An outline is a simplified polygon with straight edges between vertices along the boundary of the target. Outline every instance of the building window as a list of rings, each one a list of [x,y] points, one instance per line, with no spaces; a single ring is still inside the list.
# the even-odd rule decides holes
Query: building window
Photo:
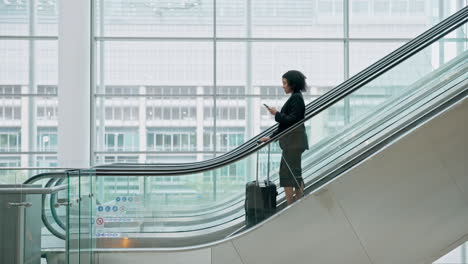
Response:
[[[57,156],[50,156],[46,155],[42,156],[43,155],[39,155],[37,156],[36,157],[36,166],[39,167],[57,167],[58,165]]]
[[[358,14],[367,14],[369,10],[369,1],[365,0],[355,0],[357,1],[352,1],[352,12]]]
[[[53,120],[57,119],[58,112],[58,108],[57,106],[43,105],[38,105],[37,108],[37,116],[38,120]]]
[[[168,86],[164,87],[158,86],[147,86],[146,89],[146,94],[151,95],[195,95],[196,93],[196,87],[192,86],[178,86],[174,87]]]
[[[196,117],[196,107],[194,106],[187,107],[183,106],[163,106],[165,107],[157,106],[147,106],[146,109],[146,116],[148,120],[162,120],[160,119],[167,120],[194,120]]]
[[[228,151],[240,145],[244,142],[244,128],[224,128],[219,130],[216,134],[216,138],[217,150],[224,151]],[[205,129],[203,140],[204,139],[203,145],[205,150],[214,150],[213,132],[212,128]]]
[[[106,94],[111,95],[132,95],[139,94],[139,87],[135,86],[106,86],[105,91]]]
[[[0,128],[0,152],[16,152],[20,151],[21,147],[21,135],[20,128]]]
[[[37,88],[37,92],[38,94],[47,95],[57,95],[57,86],[49,85],[39,85]]]
[[[116,128],[106,128],[105,137],[105,147],[106,151],[134,151],[138,150],[138,134],[137,129],[128,128],[124,129]]]
[[[114,106],[109,106],[105,108],[105,116],[106,120],[112,120],[129,121],[138,120],[139,118],[139,110],[138,106]]]
[[[162,151],[195,151],[197,146],[196,135],[196,128],[148,128],[147,137],[147,151],[153,151],[157,150]]]
[[[0,159],[0,168],[14,168],[21,167],[21,161],[19,156],[1,156]],[[16,180],[13,181],[6,176],[10,175],[11,176],[12,171],[10,170],[0,170],[0,183],[4,183],[9,184],[16,181]],[[16,175],[12,175],[15,177],[16,179]]]
[[[37,146],[39,151],[57,151],[57,128],[55,127],[38,127],[37,136]]]

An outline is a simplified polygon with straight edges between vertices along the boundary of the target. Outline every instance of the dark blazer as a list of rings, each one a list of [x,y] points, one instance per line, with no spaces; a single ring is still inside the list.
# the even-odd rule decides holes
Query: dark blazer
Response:
[[[304,119],[305,115],[305,105],[302,94],[299,92],[294,92],[289,98],[283,106],[280,112],[276,112],[275,119],[279,124],[278,129],[270,136],[272,137],[285,130],[300,120]],[[289,149],[294,149],[303,151],[309,148],[308,144],[307,135],[305,130],[305,126],[302,124],[297,128],[293,131],[290,132],[279,139],[279,144],[282,150]]]

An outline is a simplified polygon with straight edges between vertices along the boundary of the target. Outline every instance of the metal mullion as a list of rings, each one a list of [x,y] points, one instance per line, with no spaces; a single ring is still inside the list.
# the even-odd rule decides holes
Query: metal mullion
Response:
[[[404,42],[412,40],[412,38],[356,38],[348,37],[349,42],[350,41],[361,42]]]
[[[278,95],[265,95],[253,94],[235,95],[221,94],[217,94],[218,97],[227,97],[236,100],[241,100],[245,98],[265,98],[263,97],[272,98],[278,98]],[[131,94],[133,95],[113,95],[99,94],[95,94],[94,97],[100,97],[98,98],[105,97],[111,97],[107,99],[119,99],[125,97],[154,97],[154,95],[147,95],[143,94],[137,95]],[[175,96],[174,97],[178,97],[191,98],[196,97],[209,98],[213,96],[214,95],[208,94],[206,95],[191,95]],[[307,95],[309,94],[303,96],[306,97],[318,97],[321,95],[315,94]],[[164,96],[165,97],[170,98],[174,96]],[[155,99],[147,99],[150,100],[157,100]],[[207,102],[208,105],[211,102]],[[2,98],[1,94],[0,98]],[[287,98],[286,96],[283,97]]]
[[[45,151],[12,151],[8,152],[0,152],[0,156],[18,155],[51,155],[55,155],[59,152],[55,151],[53,152]]]
[[[213,140],[214,138],[213,146],[214,150],[213,153],[213,158],[217,157],[216,156],[217,146],[217,136],[216,138],[217,130],[217,117],[216,113],[217,113],[216,109],[217,105],[217,95],[216,97],[217,91],[216,92],[217,84],[217,33],[216,22],[217,22],[216,18],[217,14],[216,9],[216,0],[213,0],[213,57],[213,107],[214,111],[213,126]],[[217,201],[216,200],[217,194],[216,196],[217,190],[217,170],[213,170],[213,200]]]
[[[342,38],[230,38],[216,37],[216,42],[320,42],[342,42],[346,40],[353,41],[370,42],[374,41],[387,42],[400,42],[409,41],[413,38],[363,38],[359,37],[353,38],[354,37]],[[110,37],[96,37],[95,41],[101,42],[108,41],[122,41],[137,42],[148,41],[171,42],[209,42],[213,41],[213,38],[173,38],[169,37],[149,38],[143,38],[121,37],[116,38]]]
[[[35,101],[31,98],[29,98],[28,102],[28,129],[27,127],[28,135],[28,150],[32,150],[35,149],[35,128],[36,130],[35,123]],[[29,93],[33,94],[37,93],[35,91],[36,82],[35,73],[35,39],[29,38],[29,57],[28,59],[29,63],[28,68],[29,66]],[[36,15],[35,10],[36,0],[31,0],[29,3],[29,35],[34,37],[35,31]],[[29,155],[28,160],[28,166],[34,163],[33,157]]]
[[[6,170],[4,171],[11,170],[50,170],[69,170],[73,168],[69,168],[53,167],[2,167],[1,166],[0,171]]]
[[[438,41],[439,47],[439,65],[443,65],[444,63],[445,58],[444,43],[444,39],[442,38]],[[438,12],[439,20],[440,21],[442,21],[444,16],[444,4],[443,0],[439,0],[438,2],[438,6],[439,14]]]
[[[90,92],[90,117],[89,115],[90,121],[90,130],[89,134],[90,138],[89,155],[89,166],[95,165],[95,159],[93,151],[96,145],[96,136],[95,107],[96,105],[94,95],[95,79],[96,81],[95,74],[96,64],[95,55],[96,47],[96,43],[93,38],[95,34],[95,10],[94,5],[95,1],[90,0],[90,88],[89,86]],[[99,124],[102,125],[102,123]]]
[[[213,39],[212,37],[213,45],[213,95],[212,93],[213,99],[213,107],[215,114],[214,113],[213,124],[213,134],[214,140],[213,144],[214,150],[215,152],[217,150],[216,137],[217,128],[216,130],[217,120],[216,112],[217,102],[217,90],[216,92],[217,84],[217,41],[216,18],[216,0],[213,0]]]
[[[169,154],[217,154],[221,154],[226,152],[220,151],[182,151],[162,150],[156,150],[154,151],[94,151],[94,154],[101,154],[120,155],[128,155],[149,154],[164,154],[162,153]],[[172,136],[174,134],[170,133],[167,133],[169,134],[162,134],[164,135],[168,135]],[[52,153],[44,153],[47,154],[54,154]],[[0,156],[4,154],[0,154],[0,155]]]
[[[179,41],[184,42],[194,42],[192,41],[209,42],[215,40],[221,42],[246,42],[244,41],[260,42],[264,41],[269,42],[273,41],[278,42],[284,41],[293,42],[312,42],[316,41],[320,42],[339,41],[343,41],[343,38],[247,38],[240,38],[218,37],[213,37],[94,37],[95,41],[168,41],[175,42]]]
[[[26,94],[0,94],[0,98],[5,97],[56,97],[59,95],[55,94],[44,94],[32,93],[34,94],[28,93],[24,93]],[[14,98],[11,100],[18,100],[22,98],[20,98]]]
[[[246,90],[247,91],[255,95],[255,91],[253,91],[252,64],[252,14],[252,0],[246,0],[246,38],[245,42],[246,50]],[[249,138],[253,137],[254,125],[254,116],[246,114],[252,111],[253,99],[249,98],[250,96],[243,96],[250,99],[246,100],[245,113],[245,117],[247,125],[246,133]],[[247,159],[246,170],[250,173],[246,173],[244,180],[247,182],[253,179],[248,175],[255,175],[254,172],[255,172],[254,163],[252,159]],[[257,96],[251,97],[253,98],[257,97],[260,98],[260,92]]]
[[[16,36],[2,35],[4,36],[0,36],[0,40],[58,40],[58,37],[54,36]]]
[[[343,43],[344,47],[344,80],[348,80],[350,76],[350,72],[349,68],[350,64],[349,51],[350,42],[349,37],[349,0],[344,0],[343,13],[344,14],[343,19],[344,19],[343,24],[344,28],[343,29],[344,39]],[[349,124],[350,120],[350,101],[348,96],[344,100],[344,125]]]
[[[100,112],[99,133],[95,133],[97,134],[96,140],[99,147],[105,147],[105,98],[100,98]],[[105,93],[105,82],[104,55],[105,44],[103,40],[103,42],[99,43],[99,67],[100,71],[99,78],[99,88],[102,93]],[[99,30],[100,35],[104,36],[105,32],[104,23],[104,5],[103,0],[100,0],[99,3],[100,4],[99,11],[100,12],[99,16],[100,20],[99,25],[100,29]],[[95,36],[91,36],[96,44],[98,43]],[[103,186],[103,180],[100,180],[100,186]],[[95,149],[92,149],[93,155],[95,157],[94,152],[95,154]],[[95,162],[95,159],[91,162]],[[93,21],[95,18],[93,16]]]

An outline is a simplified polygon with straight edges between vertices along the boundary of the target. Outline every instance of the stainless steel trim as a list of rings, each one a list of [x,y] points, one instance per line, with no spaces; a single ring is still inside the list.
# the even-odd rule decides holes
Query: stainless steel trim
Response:
[[[28,202],[8,202],[8,207],[21,207],[30,208],[32,205],[32,203]]]
[[[50,194],[58,192],[62,190],[64,190],[69,186],[66,184],[58,186],[49,188],[0,188],[0,194],[9,194],[13,193],[28,194]]]
[[[18,36],[6,35],[2,35],[4,36],[0,36],[0,40],[58,40],[58,36]]]
[[[67,168],[49,167],[2,167],[1,166],[0,171],[7,170],[47,170],[51,171],[56,170],[64,170],[77,169],[75,168]]]

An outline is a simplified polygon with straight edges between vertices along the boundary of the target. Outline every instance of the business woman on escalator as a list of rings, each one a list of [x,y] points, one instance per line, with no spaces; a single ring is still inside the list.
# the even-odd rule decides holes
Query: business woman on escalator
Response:
[[[282,156],[280,164],[279,176],[280,180],[280,187],[284,187],[285,192],[288,205],[291,204],[303,196],[304,184],[302,173],[301,158],[304,151],[309,148],[307,135],[303,124],[292,131],[282,136],[279,140],[279,144],[282,151]],[[270,137],[264,137],[259,141],[265,142],[274,136],[290,127],[305,117],[305,105],[302,93],[307,89],[306,78],[300,71],[294,70],[290,70],[282,76],[283,89],[286,94],[291,94],[289,98],[280,111],[273,107],[267,107],[268,111],[274,116],[275,121],[279,123],[278,128]]]

